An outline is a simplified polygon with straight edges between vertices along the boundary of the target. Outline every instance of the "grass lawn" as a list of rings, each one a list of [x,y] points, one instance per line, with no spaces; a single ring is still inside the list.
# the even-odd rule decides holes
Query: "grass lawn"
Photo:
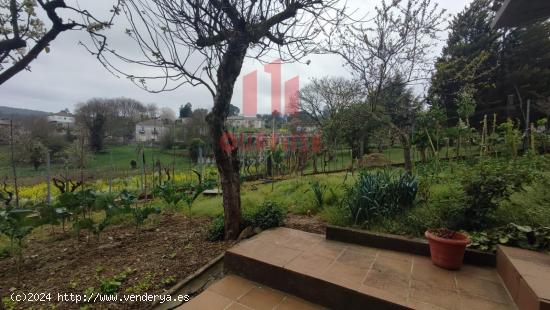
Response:
[[[107,146],[105,150],[98,154],[93,154],[84,173],[93,177],[106,179],[106,175],[110,173],[115,176],[130,176],[139,173],[139,163],[135,145],[125,145],[123,146]],[[172,151],[164,151],[157,147],[145,147],[145,160],[146,166],[150,169],[153,163],[159,159],[163,166],[172,167],[173,159]],[[28,183],[36,183],[46,175],[46,166],[42,164],[37,171],[30,165],[19,164],[17,167],[17,173],[23,184]],[[0,149],[0,158],[6,158],[0,162],[0,177],[7,176],[11,178],[12,174],[9,160],[10,156],[8,146],[2,146]],[[175,165],[176,171],[189,170],[192,166],[191,161],[184,150],[176,150]],[[54,163],[51,168],[53,175],[65,173],[65,169],[62,163]],[[132,159],[138,161],[138,170],[132,170],[130,163]],[[70,173],[76,171],[69,171]]]

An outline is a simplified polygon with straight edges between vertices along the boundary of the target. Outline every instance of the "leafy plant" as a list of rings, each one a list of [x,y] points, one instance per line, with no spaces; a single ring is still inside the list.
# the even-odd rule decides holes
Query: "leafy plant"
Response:
[[[521,134],[519,130],[511,119],[508,119],[507,121],[499,125],[498,128],[499,133],[504,137],[504,143],[508,149],[509,155],[513,157],[513,158],[517,158],[518,153],[519,145],[521,141]]]
[[[391,217],[405,209],[413,206],[416,195],[418,191],[418,181],[416,177],[409,173],[403,173],[398,175],[388,170],[383,170],[374,172],[362,172],[353,186],[346,188],[346,197],[343,202],[348,209],[352,223],[357,224],[368,222],[380,217]]]
[[[137,202],[137,196],[125,189],[120,193],[120,201],[122,205],[122,212],[132,214],[135,223],[136,231],[138,231],[148,217],[152,214],[160,214],[160,208],[150,206],[144,207],[138,207],[137,205],[133,205]]]
[[[200,183],[196,185],[190,184],[190,186],[184,187],[183,190],[183,199],[185,202],[188,208],[188,213],[190,217],[191,215],[191,209],[194,202],[206,189],[211,188],[211,183],[207,180],[202,183]]]
[[[156,186],[153,191],[154,195],[162,198],[166,204],[170,205],[174,208],[177,208],[179,202],[184,199],[184,193],[177,188],[173,182],[168,181],[163,184]]]
[[[314,196],[314,208],[317,210],[321,210],[323,207],[324,201],[324,197],[327,187],[326,185],[321,185],[321,183],[317,180],[310,182],[310,186]]]
[[[111,218],[122,211],[116,206],[115,200],[115,196],[111,194],[99,194],[93,193],[94,201],[90,200],[92,196],[84,196],[86,208],[90,209],[88,218],[81,218],[76,220],[73,224],[73,229],[77,232],[77,236],[79,235],[81,230],[87,230],[96,236],[97,240],[99,241],[101,233],[111,224]],[[91,211],[104,211],[104,216],[100,222],[95,222],[91,215]]]
[[[494,214],[501,200],[509,198],[512,192],[522,190],[522,186],[532,181],[536,176],[527,166],[514,162],[501,161],[489,159],[480,162],[469,170],[463,177],[462,181],[464,190],[466,194],[466,203],[464,210],[462,221],[458,224],[461,228],[471,230],[477,230],[487,228],[492,226],[494,222]]]
[[[470,247],[484,251],[495,252],[498,244],[518,247],[531,250],[550,250],[550,227],[538,226],[540,227],[522,226],[511,223],[508,225],[491,230],[471,233],[470,236],[471,241]]]
[[[245,225],[248,226],[258,227],[262,229],[267,229],[280,226],[283,220],[286,213],[284,209],[276,202],[272,201],[264,201],[259,207],[253,208],[250,212],[245,213],[244,218]]]
[[[8,205],[4,210],[0,210],[0,232],[7,236],[10,240],[10,242],[12,253],[15,253],[17,270],[18,278],[18,282],[20,282],[20,270],[23,259],[23,239],[33,230],[37,224],[36,221],[37,217],[35,215],[33,210],[31,209],[16,208]]]
[[[211,223],[208,230],[207,236],[207,240],[210,241],[214,241],[223,240],[224,236],[224,218],[222,214],[221,216],[215,217]]]
[[[243,213],[243,222],[241,225],[241,229],[249,226],[263,229],[267,229],[280,226],[281,225],[286,214],[286,211],[278,203],[271,201],[265,201],[259,206],[248,209],[245,209]],[[214,241],[223,240],[224,236],[224,217],[222,215],[215,218],[210,225],[207,235],[207,240]]]

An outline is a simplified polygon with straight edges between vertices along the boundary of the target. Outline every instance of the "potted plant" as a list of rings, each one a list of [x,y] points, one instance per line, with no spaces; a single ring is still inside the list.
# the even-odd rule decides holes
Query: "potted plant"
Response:
[[[444,228],[438,228],[436,229],[430,229],[425,232],[425,235],[428,240],[429,244],[432,262],[436,265],[445,269],[456,270],[461,268],[463,261],[466,246],[470,243],[470,239],[464,234]]]

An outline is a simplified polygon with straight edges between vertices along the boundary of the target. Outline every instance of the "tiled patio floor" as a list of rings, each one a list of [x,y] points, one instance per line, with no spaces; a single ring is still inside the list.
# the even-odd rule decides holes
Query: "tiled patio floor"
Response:
[[[187,303],[178,308],[182,310],[199,310],[203,309],[208,310],[228,309],[233,310],[248,310],[252,309],[257,310],[269,309],[288,310],[314,310],[323,308],[303,300],[279,291],[269,288],[234,275],[229,275],[214,284]]]
[[[428,257],[414,255],[326,240],[324,236],[285,228],[266,231],[231,248],[229,252],[244,256],[315,278],[321,279],[362,293],[416,309],[516,309],[501,281],[495,268],[485,268],[466,265],[459,271],[448,271],[434,266]]]

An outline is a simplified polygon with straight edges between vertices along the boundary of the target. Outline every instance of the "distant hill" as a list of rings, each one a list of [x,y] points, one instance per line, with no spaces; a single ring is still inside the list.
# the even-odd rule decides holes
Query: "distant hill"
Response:
[[[0,117],[22,116],[44,116],[50,114],[47,112],[27,109],[17,108],[12,107],[0,106]]]

